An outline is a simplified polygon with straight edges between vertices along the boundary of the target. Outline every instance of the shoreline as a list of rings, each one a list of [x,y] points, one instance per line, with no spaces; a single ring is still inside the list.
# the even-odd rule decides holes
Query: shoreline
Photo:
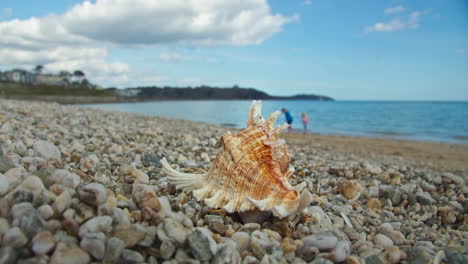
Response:
[[[19,100],[23,101],[44,102],[55,102],[61,104],[71,105],[88,104],[102,104],[125,103],[157,102],[166,101],[229,101],[242,100],[249,101],[254,99],[178,99],[156,98],[131,97],[111,96],[77,96],[69,95],[71,96],[53,95],[29,95],[25,96],[21,95],[0,95],[0,99],[9,100]],[[301,101],[332,102],[336,100],[333,100],[300,99],[283,98],[269,98],[265,99],[260,99],[265,101],[268,100],[275,100],[282,101],[286,100]]]

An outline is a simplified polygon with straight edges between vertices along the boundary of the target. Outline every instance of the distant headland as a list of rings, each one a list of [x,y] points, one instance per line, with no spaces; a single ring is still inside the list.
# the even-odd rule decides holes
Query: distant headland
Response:
[[[4,98],[45,101],[50,101],[67,104],[96,103],[133,102],[167,100],[250,100],[254,99],[269,100],[306,100],[333,101],[334,99],[328,96],[309,94],[301,94],[290,96],[280,96],[270,95],[262,91],[252,88],[243,88],[236,85],[229,87],[219,87],[203,85],[196,87],[174,87],[168,86],[160,87],[156,86],[146,87],[139,87],[122,89],[112,88],[104,88],[98,85],[93,84],[87,80],[84,72],[78,69],[72,73],[65,71],[61,71],[56,74],[46,74],[42,73],[43,66],[37,65],[33,72],[20,69],[15,69],[8,71],[0,72],[0,97]]]
[[[252,99],[273,100],[310,100],[333,101],[334,99],[327,96],[308,94],[302,94],[290,96],[277,96],[271,95],[253,88],[242,88],[238,86],[228,87],[215,87],[202,85],[204,86],[192,87],[171,87],[167,86],[163,87],[158,87],[154,86],[150,87],[142,87],[122,89],[120,90],[113,88],[115,92],[123,96],[140,98],[146,100],[244,100]]]

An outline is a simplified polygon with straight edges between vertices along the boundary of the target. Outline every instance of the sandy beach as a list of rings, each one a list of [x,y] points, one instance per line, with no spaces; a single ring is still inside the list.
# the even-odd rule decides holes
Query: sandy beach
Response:
[[[388,139],[293,133],[280,134],[286,141],[295,172],[289,181],[294,185],[304,181],[314,200],[303,210],[281,220],[269,215],[261,220],[211,208],[188,192],[177,190],[168,181],[161,169],[160,159],[165,157],[174,169],[192,173],[203,173],[209,169],[221,147],[220,137],[228,132],[227,128],[187,121],[89,109],[53,103],[0,100],[0,263],[274,263],[467,263],[468,215],[468,145]]]

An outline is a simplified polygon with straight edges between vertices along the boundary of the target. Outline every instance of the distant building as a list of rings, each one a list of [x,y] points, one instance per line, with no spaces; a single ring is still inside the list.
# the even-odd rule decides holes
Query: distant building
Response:
[[[24,70],[20,69],[15,69],[13,70],[4,72],[3,75],[3,80],[7,81],[23,83],[33,83],[35,76],[34,74]]]
[[[55,85],[60,86],[67,86],[69,83],[68,78],[65,76],[56,75],[52,74],[37,74],[35,77],[35,84]]]
[[[0,81],[29,84],[34,85],[39,85],[62,86],[74,88],[79,88],[96,89],[97,86],[89,82],[85,77],[84,73],[80,71],[75,71],[79,73],[79,74],[72,75],[72,74],[66,71],[62,71],[58,74],[52,74],[34,73],[20,69],[15,69],[8,71],[0,72]]]
[[[123,90],[117,89],[114,91],[118,94],[116,95],[127,97],[134,97],[138,95],[141,91],[140,89],[125,89]]]

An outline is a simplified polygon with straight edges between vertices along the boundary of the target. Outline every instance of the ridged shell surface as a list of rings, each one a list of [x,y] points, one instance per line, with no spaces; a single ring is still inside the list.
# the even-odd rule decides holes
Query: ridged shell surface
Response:
[[[261,101],[253,101],[251,106],[246,129],[236,134],[226,134],[221,137],[222,149],[218,154],[210,170],[203,174],[189,174],[176,171],[169,165],[165,159],[161,160],[163,170],[168,176],[169,181],[177,187],[188,191],[192,191],[194,196],[199,200],[204,200],[207,205],[213,208],[222,208],[231,213],[249,211],[257,208],[263,211],[272,211],[275,216],[282,218],[301,210],[310,203],[311,195],[307,190],[300,195],[299,191],[306,185],[304,183],[294,187],[289,184],[288,179],[294,171],[289,165],[290,161],[290,156],[285,145],[285,141],[279,138],[279,132],[287,128],[287,124],[274,128],[276,120],[280,114],[279,110],[275,112],[265,121],[261,114]]]

